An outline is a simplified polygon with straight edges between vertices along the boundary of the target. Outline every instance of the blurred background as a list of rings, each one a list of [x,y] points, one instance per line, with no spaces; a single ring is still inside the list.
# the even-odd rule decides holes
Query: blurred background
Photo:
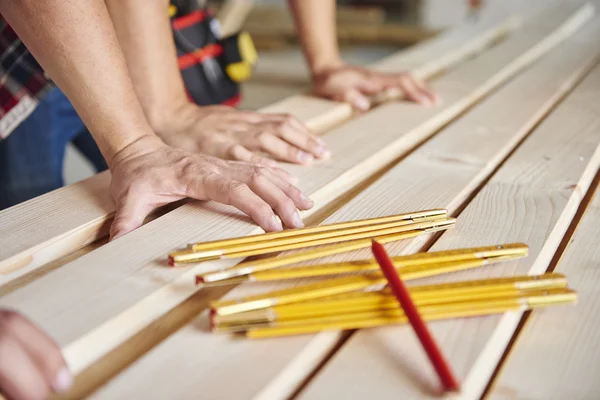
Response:
[[[433,36],[447,28],[468,18],[468,0],[338,0],[337,29],[343,58],[352,64],[367,65],[385,56]],[[230,4],[234,2],[244,3],[248,6],[244,16],[243,29],[251,34],[259,53],[260,57],[252,78],[242,86],[243,99],[240,108],[255,110],[297,93],[310,90],[307,70],[299,48],[291,16],[287,8],[287,0],[229,0]],[[527,2],[528,12],[533,14],[559,0],[482,0],[482,12],[508,13]],[[93,169],[73,147],[68,147],[64,172],[66,183],[70,184],[93,175]],[[209,0],[206,5],[218,12],[227,0]]]

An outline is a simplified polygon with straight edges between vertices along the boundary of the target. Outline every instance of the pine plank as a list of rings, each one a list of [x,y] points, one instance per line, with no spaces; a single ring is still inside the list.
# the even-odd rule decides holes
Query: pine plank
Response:
[[[498,10],[490,12],[484,8],[481,18],[475,21],[469,20],[448,28],[434,37],[409,47],[399,52],[390,55],[372,64],[370,68],[384,72],[390,72],[423,70],[417,74],[424,77],[436,74],[467,58],[471,55],[488,47],[493,43],[500,41],[520,28],[523,22],[522,16],[516,13],[497,12]],[[253,74],[253,78],[259,81],[291,83],[306,85],[310,83],[310,75],[305,61],[288,53],[285,57],[269,57],[260,59]],[[440,65],[442,69],[434,68],[434,64]],[[448,49],[454,49],[452,53],[448,53]]]
[[[0,212],[0,275],[0,285],[13,280],[107,235],[114,211],[108,188],[110,180],[108,172],[67,188],[63,188],[4,211]],[[445,62],[437,65],[441,68],[447,68],[489,45],[519,26],[521,20],[517,17],[501,18],[495,17],[449,31],[450,40],[442,36],[422,44],[416,49],[411,49],[410,53],[385,62],[388,69],[404,70],[406,66],[426,65],[429,72],[435,70],[431,66],[440,55],[444,54]],[[314,132],[323,133],[352,116],[352,110],[348,105],[304,95],[299,95],[288,98],[262,109],[266,113],[291,113],[306,123]],[[68,215],[60,208],[56,204],[70,205]],[[412,62],[413,57],[419,62]]]
[[[600,382],[597,378],[597,373],[600,367],[600,289],[597,284],[600,279],[600,247],[597,242],[600,235],[600,193],[597,189],[595,197],[587,208],[565,252],[554,271],[566,274],[570,286],[578,292],[578,305],[574,307],[536,311],[529,317],[496,381],[488,398],[493,399],[542,399],[546,400],[561,399],[592,399],[597,397],[600,392]]]
[[[246,218],[224,206],[213,203],[194,203],[182,207],[128,235],[99,249],[3,298],[0,304],[17,307],[37,321],[59,341],[73,370],[79,371],[195,292],[192,276],[197,272],[233,264],[232,260],[207,263],[191,268],[165,269],[162,260],[167,252],[183,243],[257,232],[255,227]],[[556,30],[545,20],[542,27],[534,24],[520,35],[503,43],[484,55],[465,64],[441,78],[437,87],[446,99],[446,106],[439,110],[401,103],[385,105],[329,133],[326,138],[334,152],[345,156],[332,159],[322,167],[298,168],[305,192],[312,194],[318,208],[337,196],[341,189],[350,187],[371,174],[376,166],[391,161],[428,136],[494,87],[541,55],[540,48],[545,49],[563,39],[590,13],[589,7],[569,6],[544,16],[561,28]],[[377,141],[363,133],[380,124]],[[566,10],[575,14],[562,26]],[[59,287],[65,284],[73,288],[67,291]],[[379,121],[395,121],[381,126]],[[398,131],[407,133],[398,138]],[[93,305],[94,313],[87,312]]]
[[[527,259],[487,268],[425,280],[430,282],[542,273],[546,270],[581,201],[600,165],[600,106],[595,100],[600,92],[600,66],[596,66],[590,74],[525,141],[483,188],[460,215],[456,229],[443,235],[432,247],[431,251],[512,242],[524,242],[530,246],[530,255]],[[359,331],[330,362],[300,397],[304,399],[337,398],[361,398],[366,393],[378,399],[397,398],[425,398],[436,397],[428,388],[437,387],[439,381],[409,327],[391,327],[389,328]],[[520,319],[522,313],[507,313],[501,316],[451,320],[430,324],[431,330],[462,383],[461,399],[474,399],[480,397]],[[555,315],[556,310],[547,310],[548,315]],[[376,379],[378,385],[368,385]]]
[[[114,211],[114,206],[108,190],[110,174],[105,172],[75,184],[48,193],[0,212],[0,284],[33,270],[48,262],[61,257],[98,239],[107,235]]]
[[[167,253],[185,243],[248,234],[257,231],[255,225],[239,213],[219,204],[195,202],[181,207],[122,238],[106,245],[0,299],[0,305],[17,308],[34,320],[55,338],[61,346],[72,370],[77,373],[196,292],[192,277],[198,272],[235,264],[235,260],[210,262],[187,268],[165,268],[164,261]],[[393,103],[385,105],[331,132],[325,137],[336,155],[344,153],[344,157],[335,157],[322,165],[309,168],[297,167],[305,192],[312,194],[318,209],[347,189],[373,173],[377,168],[405,153],[494,88],[542,55],[541,49],[547,50],[566,38],[591,14],[591,8],[569,5],[547,14],[542,27],[534,24],[520,34],[502,43],[483,55],[464,64],[438,80],[434,86],[445,98],[447,104],[439,109],[426,109],[410,103]],[[377,136],[365,136],[374,126],[378,127]]]
[[[449,126],[427,143],[409,155],[379,180],[329,218],[326,222],[363,218],[432,207],[446,207],[453,213],[537,123],[590,69],[600,53],[600,20],[577,34],[474,108],[462,118]],[[205,312],[165,341],[96,393],[95,398],[125,398],[139,396],[146,398],[188,398],[201,391],[203,398],[287,398],[314,369],[340,338],[340,332],[328,332],[313,336],[304,336],[258,341],[239,340],[226,335],[216,335],[207,331]],[[380,398],[372,390],[378,380],[375,374],[364,380],[370,380],[355,396],[352,391],[336,393],[330,389],[341,386],[346,378],[340,374],[339,380],[334,382],[325,381],[319,389],[325,398]],[[277,284],[240,285],[225,297],[235,298],[276,288]],[[400,243],[389,247],[394,254],[407,253],[421,248],[427,238],[420,238],[407,243]],[[331,257],[327,261],[339,261],[370,256],[365,251]],[[361,369],[362,361],[353,360],[356,371]],[[155,386],[148,388],[142,382],[155,381]],[[524,92],[529,94],[528,99],[520,96]],[[167,373],[176,369],[176,374]]]

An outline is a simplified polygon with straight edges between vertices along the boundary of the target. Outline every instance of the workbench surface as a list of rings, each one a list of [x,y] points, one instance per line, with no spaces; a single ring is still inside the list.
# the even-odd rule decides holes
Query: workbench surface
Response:
[[[316,201],[313,209],[302,215],[308,225],[368,218],[442,207],[458,220],[455,228],[439,234],[424,235],[386,245],[392,255],[519,242],[529,245],[529,257],[512,262],[420,280],[419,284],[560,271],[578,294],[578,304],[530,311],[432,322],[430,328],[461,382],[460,399],[600,399],[600,318],[600,245],[600,195],[598,191],[600,156],[600,24],[598,3],[573,0],[552,6],[534,19],[485,11],[477,21],[469,21],[370,66],[381,71],[411,71],[428,82],[444,101],[430,109],[400,100],[388,101],[359,116],[347,105],[297,94],[260,111],[294,113],[326,141],[334,157],[309,167],[282,165],[300,179],[299,187]],[[242,260],[221,260],[175,268],[166,266],[167,253],[191,243],[258,233],[259,229],[245,216],[230,207],[210,202],[182,202],[154,214],[141,228],[108,244],[106,237],[115,210],[108,189],[110,174],[104,173],[0,212],[0,306],[18,309],[57,339],[72,371],[77,374],[75,389],[64,398],[227,399],[434,398],[438,380],[410,327],[400,325],[352,331],[332,331],[274,339],[252,340],[209,332],[206,307],[210,301],[285,287],[283,283],[256,283],[206,288],[195,286],[195,274],[234,265]],[[368,258],[367,250],[327,257],[319,262]]]

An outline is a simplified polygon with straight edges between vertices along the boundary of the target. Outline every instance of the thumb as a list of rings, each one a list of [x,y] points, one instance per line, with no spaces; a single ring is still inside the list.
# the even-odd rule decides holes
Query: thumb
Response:
[[[129,195],[118,202],[117,210],[110,230],[110,241],[118,238],[140,227],[143,223],[146,217],[154,208],[153,206],[143,201],[137,200],[145,196],[137,196]]]
[[[343,101],[348,103],[352,105],[356,109],[363,111],[367,111],[371,105],[369,99],[359,91],[354,88],[350,88],[344,92]]]

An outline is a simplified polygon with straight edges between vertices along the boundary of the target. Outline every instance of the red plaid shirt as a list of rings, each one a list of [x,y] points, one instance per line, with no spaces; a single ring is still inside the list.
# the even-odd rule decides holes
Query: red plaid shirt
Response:
[[[33,112],[42,96],[53,87],[53,83],[45,76],[44,71],[27,49],[10,26],[6,22],[0,15],[0,140],[5,138],[25,119]]]

